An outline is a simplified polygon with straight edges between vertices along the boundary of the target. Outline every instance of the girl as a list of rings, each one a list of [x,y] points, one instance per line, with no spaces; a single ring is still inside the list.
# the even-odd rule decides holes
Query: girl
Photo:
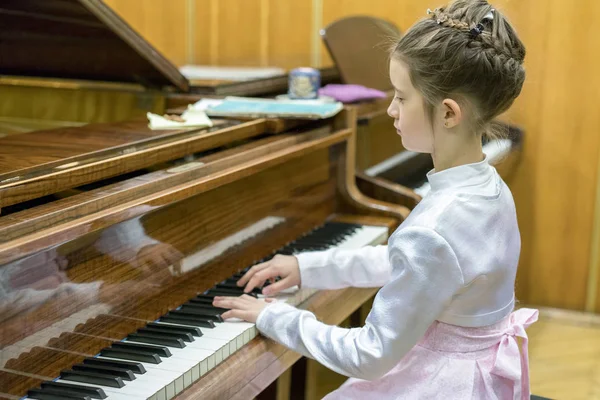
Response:
[[[427,174],[432,189],[389,239],[388,245],[349,250],[334,249],[291,256],[279,256],[251,268],[239,282],[248,291],[277,276],[283,278],[262,291],[269,296],[294,285],[323,289],[382,286],[363,327],[348,329],[326,325],[318,321],[312,313],[278,302],[264,302],[245,296],[238,298],[215,298],[213,305],[230,309],[223,317],[238,317],[255,323],[261,333],[341,374],[352,377],[326,399],[529,399],[529,388],[526,327],[537,320],[537,310],[523,309],[514,312],[514,286],[520,251],[520,238],[514,202],[510,191],[482,152],[482,134],[489,130],[493,119],[508,109],[521,91],[525,76],[523,65],[525,48],[508,21],[484,0],[458,0],[445,7],[436,9],[406,32],[391,53],[390,78],[396,92],[388,111],[406,149],[432,154],[434,169]],[[521,355],[516,336],[524,338]]]

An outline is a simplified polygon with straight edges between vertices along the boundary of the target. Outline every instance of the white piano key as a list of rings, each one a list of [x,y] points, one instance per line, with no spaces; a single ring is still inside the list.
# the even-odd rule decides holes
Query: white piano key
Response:
[[[376,244],[383,243],[387,239],[388,233],[388,227],[370,226],[363,226],[356,232],[342,242],[336,247],[347,249],[359,248],[365,246],[365,243],[369,244],[378,243]]]
[[[159,394],[159,398],[165,397],[167,391],[175,393],[175,383],[180,378],[189,370],[185,364],[186,363],[165,363],[164,359],[160,364],[152,364],[136,361],[146,368],[146,374],[136,374],[136,377],[143,377],[154,382],[162,388],[154,392]],[[126,361],[132,361],[118,358],[100,356],[96,358],[102,359]]]

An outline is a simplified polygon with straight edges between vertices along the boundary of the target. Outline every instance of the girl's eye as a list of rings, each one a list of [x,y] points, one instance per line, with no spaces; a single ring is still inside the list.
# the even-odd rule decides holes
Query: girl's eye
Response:
[[[399,101],[399,102],[403,102],[404,100],[404,99],[397,96],[395,96],[395,99]]]

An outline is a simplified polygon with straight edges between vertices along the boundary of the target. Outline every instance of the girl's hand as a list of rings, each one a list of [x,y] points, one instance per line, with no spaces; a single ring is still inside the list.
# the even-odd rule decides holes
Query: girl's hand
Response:
[[[278,277],[283,278],[279,281],[271,284],[262,290],[264,295],[274,295],[283,290],[300,284],[300,272],[297,258],[293,256],[277,255],[269,261],[255,265],[237,282],[237,286],[246,286],[244,290],[247,293],[258,287],[262,287],[267,280],[273,280]]]
[[[243,295],[239,297],[215,297],[212,304],[216,307],[225,308],[230,310],[221,315],[223,319],[232,318],[238,318],[249,322],[256,323],[259,313],[271,302],[276,300],[274,299],[266,299],[263,301],[248,295]]]

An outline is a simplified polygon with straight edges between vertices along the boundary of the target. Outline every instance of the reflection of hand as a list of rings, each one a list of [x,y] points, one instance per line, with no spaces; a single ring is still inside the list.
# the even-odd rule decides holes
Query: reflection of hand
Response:
[[[142,247],[138,252],[135,262],[135,265],[146,272],[151,272],[167,268],[170,266],[175,265],[183,258],[183,254],[170,244],[164,243],[157,243]]]

